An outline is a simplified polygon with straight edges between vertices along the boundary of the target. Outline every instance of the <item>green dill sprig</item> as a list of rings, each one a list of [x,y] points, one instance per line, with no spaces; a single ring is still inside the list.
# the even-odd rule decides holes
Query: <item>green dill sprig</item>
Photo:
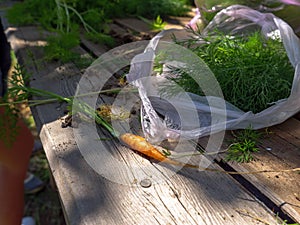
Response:
[[[17,108],[11,106],[11,104],[9,105],[4,107],[4,109],[1,113],[0,120],[0,139],[6,148],[10,149],[15,141],[19,133],[19,128],[17,124],[19,119],[19,112]],[[5,102],[7,98],[3,98],[2,101]]]
[[[218,33],[217,35],[204,37],[199,35],[186,41],[177,43],[186,46],[198,55],[209,67],[214,74],[219,83],[226,100],[242,110],[257,113],[265,109],[278,100],[286,98],[289,96],[294,75],[294,69],[289,61],[285,50],[280,40],[266,40],[258,33],[253,33],[246,37],[239,36],[233,37]],[[185,90],[202,96],[202,91],[197,83],[186,73],[182,73],[175,68],[174,72],[178,74],[173,80]]]
[[[35,105],[44,104],[55,101],[67,103],[70,114],[73,110],[75,111],[79,111],[86,115],[95,119],[96,123],[102,126],[107,130],[115,137],[119,136],[114,130],[111,124],[108,122],[97,113],[96,110],[84,102],[77,100],[79,99],[74,100],[74,97],[65,97],[55,93],[44,90],[30,87],[25,84],[29,82],[30,76],[21,66],[17,65],[14,71],[9,83],[8,94],[12,99],[11,101],[5,101],[0,104],[0,106],[4,106],[8,110],[8,114],[11,118],[8,120],[4,120],[0,121],[0,127],[8,126],[12,128],[15,128],[18,119],[17,115],[18,111],[16,106],[20,103],[26,102],[28,98],[35,96],[42,97],[45,99],[32,100],[28,100],[30,104]],[[12,138],[6,140],[11,144],[15,140],[13,137],[16,137],[15,129],[12,129],[11,133],[15,134],[14,136],[8,136]],[[4,136],[6,133],[0,131],[0,138],[5,138]],[[119,90],[116,89],[112,89],[111,92],[115,92]],[[111,90],[105,90],[101,93],[109,92]],[[91,94],[100,94],[98,92]],[[6,125],[7,122],[10,125]],[[24,79],[21,78],[24,77]]]
[[[23,102],[28,97],[26,93],[10,88],[14,86],[24,85],[28,79],[25,75],[22,79],[21,68],[18,64],[15,71],[13,71],[11,77],[8,82],[8,91],[2,99],[0,104],[2,109],[1,113],[2,115],[0,118],[0,139],[8,149],[11,148],[17,137],[19,133],[18,120],[19,122],[19,110],[15,102]]]
[[[259,151],[259,148],[257,147],[257,143],[261,135],[261,134],[251,128],[249,128],[239,131],[235,134],[233,132],[234,136],[233,143],[229,146],[227,150],[227,154],[225,157],[225,161],[235,161],[241,163],[246,163],[252,161],[254,158],[252,154]]]

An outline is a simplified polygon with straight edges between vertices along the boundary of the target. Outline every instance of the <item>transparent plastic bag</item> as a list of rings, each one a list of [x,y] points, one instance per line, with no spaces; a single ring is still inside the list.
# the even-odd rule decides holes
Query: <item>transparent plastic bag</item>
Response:
[[[176,139],[181,138],[188,139],[192,139],[208,135],[225,130],[243,129],[251,127],[254,129],[259,129],[281,123],[298,112],[300,111],[300,41],[291,28],[287,23],[270,13],[262,13],[245,6],[239,5],[233,5],[219,12],[203,31],[203,33],[208,33],[212,32],[217,28],[222,31],[232,35],[259,29],[267,37],[279,33],[290,61],[295,69],[294,78],[290,95],[287,99],[280,99],[271,106],[264,110],[255,114],[251,112],[244,112],[223,99],[222,93],[213,93],[219,91],[219,87],[215,86],[215,80],[211,76],[208,68],[197,56],[189,53],[181,48],[174,47],[174,44],[167,43],[160,40],[165,34],[172,31],[163,31],[153,38],[143,53],[134,57],[131,62],[131,67],[127,78],[129,82],[138,87],[142,103],[141,113],[143,132],[149,141],[156,142],[166,139]],[[193,74],[200,76],[201,88],[207,88],[205,96],[199,96],[189,93],[183,93],[162,98],[161,88],[166,80],[163,75],[155,78],[151,75],[153,71],[153,65],[158,54],[169,54],[164,59],[164,65],[171,64],[185,69]]]
[[[294,30],[294,31],[299,37],[300,33],[300,1],[296,0],[260,0],[256,1],[240,0],[229,0],[225,1],[217,0],[212,1],[210,0],[194,0],[195,5],[199,9],[201,16],[201,20],[206,22],[211,20],[214,14],[231,5],[237,5],[235,4],[245,5],[253,9],[257,10],[261,12],[270,12],[287,22]]]

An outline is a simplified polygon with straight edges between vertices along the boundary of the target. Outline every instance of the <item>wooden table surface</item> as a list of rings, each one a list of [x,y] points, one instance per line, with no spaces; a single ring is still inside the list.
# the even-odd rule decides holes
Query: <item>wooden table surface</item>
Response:
[[[300,174],[280,174],[291,178],[292,185],[287,185],[289,194],[296,196],[294,204],[284,204],[290,202],[282,192],[276,193],[276,181],[272,182],[274,176],[279,174],[237,176],[233,177],[227,174],[198,171],[194,169],[184,168],[169,177],[169,172],[176,171],[176,168],[165,167],[131,151],[117,140],[106,140],[105,142],[118,161],[126,170],[122,172],[111,163],[105,168],[126,184],[121,184],[97,173],[89,164],[79,149],[72,126],[63,128],[61,117],[65,116],[66,105],[59,103],[51,103],[44,105],[36,106],[32,110],[49,164],[59,192],[67,223],[72,225],[127,224],[213,224],[280,224],[280,218],[300,222],[299,179]],[[32,74],[30,86],[54,92],[64,96],[73,96],[83,72],[72,63],[62,64],[58,62],[47,62],[43,60],[43,52],[40,46],[44,44],[47,33],[35,27],[14,27],[6,24],[8,37],[20,63]],[[260,148],[270,147],[274,149],[272,161],[269,167],[281,166],[275,163],[279,160],[290,168],[300,166],[300,144],[299,140],[300,124],[299,120],[293,118],[294,131],[288,132],[290,127],[279,126],[272,128],[277,131],[276,136],[262,144]],[[79,47],[78,51],[84,55],[88,50],[98,56],[108,50],[100,46],[94,46],[86,41],[85,48]],[[255,170],[255,163],[244,165],[230,164],[237,171]],[[282,151],[283,146],[295,155],[288,157]],[[223,170],[215,160],[210,167]],[[276,150],[277,143],[282,144]],[[264,157],[269,151],[259,156]],[[242,182],[242,178],[249,183]],[[99,148],[99,151],[107,150]]]

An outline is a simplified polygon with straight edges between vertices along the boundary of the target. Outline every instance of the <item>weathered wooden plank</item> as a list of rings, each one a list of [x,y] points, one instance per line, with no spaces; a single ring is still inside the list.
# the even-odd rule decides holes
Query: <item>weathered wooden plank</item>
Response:
[[[277,194],[273,192],[274,191],[267,186],[269,185],[263,185],[265,184],[259,185],[261,183],[257,183],[260,188],[259,189],[263,190],[263,193],[268,193],[270,197],[279,207],[283,205],[283,210],[287,212],[288,214],[293,215],[292,217],[296,218],[297,221],[298,219],[298,213],[294,208],[298,206],[296,205],[293,206],[295,207],[290,207],[289,203],[284,202],[281,198],[277,196]],[[292,155],[295,153],[294,156],[298,156],[298,152],[293,151],[294,152],[291,154],[286,154],[292,157],[289,158],[292,159],[291,158],[295,159],[291,161],[298,162],[299,162],[298,157],[293,157]],[[290,144],[294,145],[299,146],[297,140],[298,135],[294,133],[295,136],[293,142]],[[246,171],[245,168],[242,167],[238,169],[241,171]],[[297,197],[298,195],[294,193],[294,195],[295,199],[299,199]],[[275,167],[276,163],[274,166],[273,169],[279,167]],[[277,163],[279,164],[281,163],[280,160]],[[297,190],[297,188],[293,187],[295,190]],[[265,144],[265,146],[268,146],[268,144]],[[296,164],[293,166],[298,165],[300,164]],[[252,179],[248,179],[251,180],[254,178],[252,176]],[[184,36],[185,38],[188,36]],[[274,142],[276,143],[276,139]],[[293,180],[294,182],[294,179],[290,179]],[[287,139],[287,137],[284,138]]]
[[[114,37],[120,42],[122,42],[119,44],[123,44],[131,42],[135,40],[137,41],[140,38],[136,36],[136,33],[134,36],[133,31],[130,31],[126,28],[124,28],[115,23],[111,23],[110,25],[109,23],[110,30],[110,34]]]
[[[84,44],[85,48],[89,49],[93,49],[93,54],[97,56],[98,57],[102,55],[104,53],[110,49],[107,46],[93,43],[94,42],[87,40],[82,34],[81,36],[81,42],[83,46]]]
[[[114,20],[116,24],[120,25],[122,27],[127,28],[133,31],[141,33],[155,33],[155,31],[151,30],[151,26],[147,23],[136,18],[123,18],[121,19],[116,19]],[[174,29],[172,28],[179,29],[183,29],[188,23],[191,19],[191,17],[179,17],[171,16],[167,18],[165,27],[163,28],[166,29]]]
[[[286,131],[290,132],[288,127],[286,124],[293,124],[294,129],[291,129],[293,135],[300,127],[294,127],[295,122],[293,118],[291,118],[291,122],[287,121],[286,123],[270,128],[270,132],[269,136],[260,141],[259,145],[260,149],[259,153],[254,154],[256,160],[249,163],[239,163],[229,162],[229,165],[235,170],[239,172],[245,172],[261,170],[282,170],[300,167],[300,146],[297,138],[294,136],[280,130],[281,125]],[[281,172],[277,173],[266,173],[241,175],[272,201],[280,209],[296,221],[300,222],[300,203],[299,199],[300,191],[300,173],[284,173]],[[202,142],[205,146],[207,138],[203,138]],[[220,159],[224,159],[224,155],[220,154],[218,158]],[[228,135],[227,139],[233,138]],[[272,149],[270,151],[265,149]]]
[[[297,141],[300,140],[300,121],[294,118],[290,118],[290,119],[279,125],[273,127],[272,130],[274,129],[278,130],[276,131],[275,131],[278,135],[288,140],[291,140],[291,143],[296,145],[296,147],[300,147],[300,143]],[[291,137],[287,138],[284,136],[284,134],[285,133]],[[281,132],[278,131],[279,129]]]
[[[184,169],[170,177],[170,173],[174,168],[167,168],[163,165],[153,163],[121,145],[117,140],[108,140],[105,144],[111,146],[111,151],[116,153],[125,170],[121,170],[109,162],[104,163],[109,167],[104,169],[114,174],[119,172],[118,176],[132,185],[124,185],[112,182],[93,170],[81,154],[74,136],[72,128],[61,128],[61,122],[57,119],[64,114],[64,107],[56,103],[36,107],[38,117],[42,125],[40,134],[43,145],[66,212],[66,218],[69,224],[195,224],[263,224],[265,220],[270,224],[277,224],[277,220],[272,213],[266,210],[260,203],[229,176],[223,174],[203,172],[189,169]],[[81,72],[74,65],[67,66],[61,73],[56,64],[52,64],[34,60],[37,58],[41,59],[40,52],[33,47],[25,43],[20,49],[15,45],[19,56],[26,67],[33,75],[32,86],[45,89],[66,96],[75,94],[76,82]],[[151,181],[150,187],[144,188],[139,184],[145,177]],[[30,32],[20,32],[17,36],[25,41]],[[32,57],[27,57],[28,48]],[[213,168],[220,168],[216,165],[212,165]],[[106,149],[99,148],[99,152]],[[246,211],[248,216],[243,215]]]
[[[216,176],[209,173],[198,172],[189,170],[183,171],[178,175],[159,183],[154,183],[148,188],[143,188],[137,184],[136,186],[126,186],[113,183],[108,181],[97,174],[82,160],[78,160],[80,155],[76,156],[79,150],[72,149],[72,143],[66,143],[67,136],[59,134],[59,138],[55,138],[56,134],[61,133],[59,123],[56,130],[52,127],[47,131],[51,132],[49,137],[55,140],[55,149],[47,153],[56,154],[52,159],[50,155],[51,162],[59,161],[58,165],[52,165],[51,168],[57,168],[53,172],[58,183],[63,182],[63,187],[59,188],[71,224],[99,224],[105,223],[116,224],[222,224],[258,224],[257,217],[273,224],[269,217],[266,217],[264,209],[260,207],[254,199],[248,195],[237,185],[233,185],[232,180],[220,174]],[[137,162],[141,169],[152,165],[145,159],[134,155],[137,159],[126,163],[134,163],[134,167]],[[239,212],[249,212],[252,218],[245,217]],[[75,212],[77,216],[75,218],[79,223],[76,223],[72,217]],[[71,130],[68,128],[62,133],[66,134]],[[146,178],[151,179],[151,175]]]
[[[299,196],[299,174],[294,174],[282,173],[271,173],[251,175],[242,175],[249,181],[262,193],[266,196],[279,208],[285,213],[295,220],[299,222],[299,208],[300,204],[296,197]],[[245,172],[253,171],[258,170],[277,170],[292,169],[292,167],[286,165],[281,161],[273,157],[269,153],[264,156],[260,155],[260,158],[256,155],[257,161],[245,164],[241,164],[231,163],[230,164],[236,171]]]
[[[146,23],[138,19],[134,18],[124,18],[120,19],[114,19],[114,22],[122,27],[124,27],[136,32],[143,33],[147,34],[152,32],[150,27],[149,24]]]
[[[170,29],[174,28],[177,29],[181,29],[185,28],[192,18],[193,17],[182,17],[170,16],[166,19],[167,25],[166,23],[165,29]]]
[[[162,40],[167,41],[172,41],[173,39],[173,34],[178,40],[182,40],[192,35],[184,28],[190,19],[189,17],[170,17],[164,29],[177,29],[170,33],[165,35]],[[147,34],[148,37],[150,33],[150,37],[154,36],[159,31],[151,31],[149,24],[135,18],[129,18],[125,19],[116,19],[115,22],[120,27],[124,30],[129,29],[133,33]],[[112,27],[114,30],[118,32],[118,33],[123,31],[121,30],[116,28],[116,27],[113,23]]]

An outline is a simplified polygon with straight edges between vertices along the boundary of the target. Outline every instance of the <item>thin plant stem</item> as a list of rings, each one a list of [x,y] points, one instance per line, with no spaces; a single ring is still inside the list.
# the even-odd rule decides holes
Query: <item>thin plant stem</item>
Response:
[[[58,25],[57,25],[59,30],[62,31],[63,31],[63,24],[62,20],[63,22],[62,10],[60,4],[61,6],[60,0],[55,0],[56,5],[57,9],[57,15],[58,21]]]
[[[66,3],[64,2],[63,4],[65,9],[65,13],[67,18],[67,27],[66,28],[67,32],[70,32],[70,17],[68,8]]]
[[[195,153],[193,152],[189,153],[177,154],[173,156],[171,154],[170,158],[174,159],[181,158],[185,157],[196,156],[200,155],[207,156],[213,155],[220,154],[224,153],[228,151],[229,147],[225,149],[226,150],[212,152],[204,153],[206,152],[201,153],[203,152],[195,152]]]
[[[60,95],[56,95],[55,98],[42,99],[28,100],[27,99],[23,100],[8,102],[4,102],[0,103],[0,106],[6,106],[12,104],[18,104],[27,103],[31,106],[42,105],[40,104],[45,104],[57,101],[58,99],[62,101],[64,101],[67,99],[71,99],[74,97],[72,96],[67,97],[64,99],[62,99]],[[97,95],[107,93],[118,93],[122,90],[125,90],[122,88],[112,88],[114,89],[109,89],[95,92],[91,92],[83,94],[76,95],[76,97],[83,97],[93,95]],[[44,97],[54,96],[53,95],[54,93],[43,90],[31,88],[32,91],[32,89],[36,90],[33,92],[39,96]],[[126,90],[126,91],[131,92],[135,92],[138,90],[135,88],[131,88]],[[24,91],[29,88],[22,88],[23,92]],[[44,92],[46,93],[41,93]]]
[[[83,25],[85,29],[88,33],[92,32],[97,33],[96,29],[95,31],[88,23],[87,24],[79,12],[74,8],[65,4],[66,5],[64,5],[60,3],[60,5],[62,5],[68,9],[74,12],[77,16]]]

